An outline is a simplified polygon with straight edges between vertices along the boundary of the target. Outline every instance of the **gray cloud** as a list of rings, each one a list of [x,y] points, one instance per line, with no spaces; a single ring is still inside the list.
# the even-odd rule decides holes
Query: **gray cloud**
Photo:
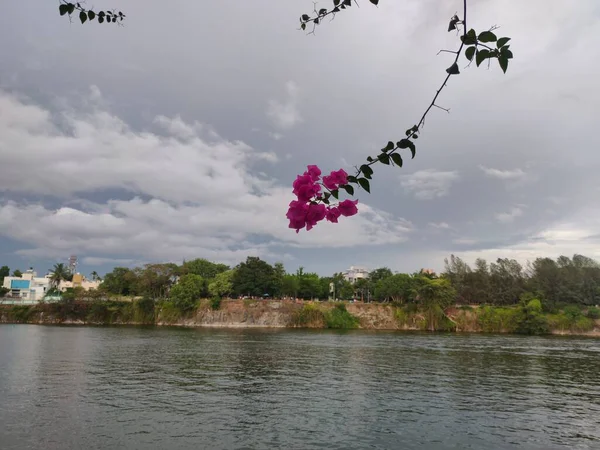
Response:
[[[432,169],[430,170],[421,170],[409,175],[405,175],[401,177],[401,185],[408,191],[414,194],[417,199],[426,200],[447,196],[451,186],[458,178],[458,173],[455,171],[437,171]]]
[[[506,76],[493,64],[489,70],[461,65],[461,76],[452,77],[438,102],[452,112],[432,111],[418,145],[416,159],[406,157],[403,169],[376,166],[371,195],[359,192],[360,214],[339,226],[320,224],[313,232],[297,234],[287,228],[284,213],[291,196],[291,180],[309,164],[319,164],[325,172],[342,167],[349,171],[415,122],[438,87],[452,54],[435,56],[440,48],[454,48],[457,36],[446,32],[448,18],[461,6],[452,1],[382,1],[377,9],[366,2],[318,28],[315,37],[297,31],[298,15],[312,9],[312,2],[235,1],[201,2],[171,1],[168,16],[156,1],[129,0],[124,28],[71,25],[57,14],[55,2],[36,0],[35,4],[15,2],[9,15],[0,16],[0,41],[11,44],[0,47],[0,122],[1,192],[0,218],[6,262],[24,265],[77,252],[89,264],[111,265],[110,259],[142,261],[200,256],[235,262],[250,253],[327,274],[351,264],[386,265],[398,270],[414,270],[422,266],[439,269],[450,251],[468,258],[510,256],[520,259],[578,252],[598,257],[599,241],[591,237],[600,224],[597,208],[600,140],[595,132],[600,91],[596,88],[600,57],[600,5],[596,0],[582,0],[569,5],[568,15],[561,0],[474,2],[469,22],[478,30],[499,23],[499,33],[510,36],[515,58]]]

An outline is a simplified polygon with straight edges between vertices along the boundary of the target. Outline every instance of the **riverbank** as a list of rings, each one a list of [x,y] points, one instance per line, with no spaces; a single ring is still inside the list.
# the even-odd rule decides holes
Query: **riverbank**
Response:
[[[450,307],[445,310],[421,311],[413,304],[401,306],[376,303],[313,302],[289,300],[233,300],[225,299],[219,302],[204,300],[199,302],[197,309],[185,313],[175,309],[170,301],[154,302],[148,299],[131,301],[82,301],[46,303],[30,306],[0,306],[0,323],[16,323],[74,325],[140,325],[235,328],[323,328],[384,330],[471,332],[546,334],[593,336],[600,337],[600,320],[587,317],[585,311],[575,309],[532,315],[523,307],[480,307],[472,306]]]

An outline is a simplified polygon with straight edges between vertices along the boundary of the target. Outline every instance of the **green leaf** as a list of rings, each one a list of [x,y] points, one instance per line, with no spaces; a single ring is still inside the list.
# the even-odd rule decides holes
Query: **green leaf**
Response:
[[[325,8],[323,8],[319,10],[319,15],[323,15],[327,13],[327,9]]]
[[[410,140],[408,139],[403,139],[399,141],[398,140],[397,146],[401,149],[405,149],[409,147]]]
[[[370,2],[376,6],[378,5],[379,1],[380,0],[370,0]]]
[[[360,167],[360,171],[362,172],[365,177],[370,179],[373,172],[372,168],[368,165],[365,164]]]
[[[402,149],[408,148],[410,149],[412,154],[412,158],[414,159],[416,152],[415,146],[413,142],[408,139],[403,139],[397,143],[398,147]]]
[[[480,65],[485,59],[490,57],[490,53],[489,50],[485,49],[480,49],[482,50],[477,51],[476,59],[476,63],[479,68]]]
[[[369,156],[366,158],[368,162],[372,162],[373,160],[374,159],[370,156]]]
[[[503,37],[499,39],[498,39],[496,44],[498,49],[504,46],[511,38],[507,37]]]
[[[67,3],[67,7],[68,9],[67,11],[69,15],[73,13],[75,9],[75,5],[72,3]]]
[[[90,10],[89,12],[88,10],[88,16],[89,20],[93,20],[94,19],[96,15],[95,12]]]
[[[318,25],[319,23],[319,19],[317,18],[316,17],[313,21],[315,25]]]
[[[508,47],[503,47],[500,52],[500,56],[502,56],[506,58],[507,59],[511,59],[513,58],[513,54],[512,51],[508,50]]]
[[[386,165],[389,165],[390,161],[389,155],[388,155],[385,153],[381,153],[378,158],[380,162]]]
[[[478,37],[478,41],[486,43],[487,42],[495,42],[497,39],[496,35],[493,32],[489,31],[485,31],[481,33],[480,33]]]
[[[454,63],[453,65],[446,69],[446,72],[451,75],[459,74],[460,73],[459,70],[457,63]]]
[[[397,166],[402,167],[403,162],[401,157],[398,153],[394,153],[390,155],[393,161]]]
[[[348,176],[347,178],[348,182],[352,182],[355,183],[357,182],[357,178],[354,176]]]
[[[368,193],[370,193],[370,185],[369,181],[365,178],[359,178],[358,180],[358,184]]]
[[[472,61],[474,55],[475,55],[476,48],[475,46],[471,46],[467,48],[465,52],[465,57],[470,61]]]
[[[86,12],[82,11],[81,11],[79,15],[80,20],[82,24],[86,22],[88,18]]]
[[[449,23],[448,29],[448,33],[449,32],[456,29],[456,25],[459,21],[459,18],[455,15],[451,20]]]
[[[66,15],[68,11],[68,7],[67,4],[60,4],[59,7],[59,12],[61,16]]]
[[[331,193],[332,196],[337,199],[339,198],[339,192],[336,188],[336,190],[332,190]]]
[[[338,6],[340,2],[340,0],[333,0],[333,2],[334,6]]]
[[[304,30],[306,29],[306,23],[302,23],[301,25],[301,29]],[[99,20],[102,19],[101,17]]]
[[[353,186],[349,185],[342,185],[344,186],[340,186],[345,189],[348,194],[352,196],[354,195],[354,190]]]
[[[104,17],[103,15],[99,15],[98,17],[98,21],[99,23],[103,23],[104,21]]]
[[[498,59],[500,66],[502,69],[504,73],[506,73],[508,66],[508,58],[504,55],[500,55]]]
[[[472,28],[466,35],[462,35],[460,38],[462,42],[466,45],[475,45],[477,42],[477,37],[475,32]]]
[[[389,141],[386,146],[386,147],[381,150],[384,152],[389,151],[394,149],[395,145],[392,141]]]
[[[310,19],[310,16],[306,14],[304,14],[301,16],[301,20],[306,22],[307,21]]]
[[[352,4],[352,0],[344,0],[343,3],[344,6],[351,7]]]

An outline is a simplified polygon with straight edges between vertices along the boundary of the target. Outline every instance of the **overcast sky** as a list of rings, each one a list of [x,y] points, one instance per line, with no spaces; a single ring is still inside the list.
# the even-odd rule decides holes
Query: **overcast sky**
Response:
[[[298,31],[298,16],[313,9],[311,0],[196,1],[97,0],[94,7],[117,7],[128,15],[123,26],[72,23],[58,15],[58,0],[11,1],[0,0],[4,13],[0,17],[0,264],[45,272],[56,261],[65,262],[72,253],[79,256],[83,273],[107,271],[116,266],[202,257],[234,265],[250,255],[284,263],[290,272],[300,266],[326,275],[356,265],[411,271],[424,267],[442,270],[444,258],[453,253],[466,259],[508,257],[524,261],[540,256],[580,253],[600,260],[600,89],[600,2],[596,0],[470,0],[469,25],[480,31],[498,24],[497,35],[512,37],[513,60],[506,76],[498,66],[461,68],[461,75],[452,78],[438,103],[452,112],[435,110],[429,115],[413,161],[407,158],[402,169],[376,165],[371,195],[359,191],[359,215],[297,234],[288,228],[285,215],[294,177],[312,163],[326,171],[351,168],[391,140],[398,140],[419,118],[444,77],[453,55],[437,50],[456,48],[457,36],[446,31],[449,19],[463,3],[456,0],[382,0],[378,9],[365,0],[318,28],[315,36]]]

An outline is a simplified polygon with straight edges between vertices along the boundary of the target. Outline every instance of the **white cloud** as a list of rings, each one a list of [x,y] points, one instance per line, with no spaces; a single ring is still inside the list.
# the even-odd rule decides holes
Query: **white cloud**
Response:
[[[459,178],[457,171],[438,171],[431,169],[418,171],[412,174],[401,177],[401,184],[405,189],[414,194],[416,198],[423,200],[429,200],[445,196],[449,193],[450,188],[453,182]]]
[[[409,222],[360,203],[358,216],[341,220],[339,224],[322,223],[310,232],[297,234],[288,228],[285,212],[292,197],[291,186],[282,186],[265,176],[257,165],[276,160],[269,153],[258,151],[239,141],[228,141],[220,136],[209,126],[198,123],[186,123],[180,118],[157,117],[153,122],[162,128],[163,134],[134,130],[124,121],[102,108],[83,113],[73,110],[59,118],[68,130],[63,130],[54,125],[57,117],[39,106],[29,105],[0,91],[0,157],[3,167],[0,190],[35,196],[48,195],[61,200],[61,206],[56,209],[30,202],[0,201],[0,233],[25,244],[19,255],[53,257],[74,253],[87,256],[89,261],[124,260],[180,260],[199,256],[231,263],[235,263],[250,254],[265,257],[285,257],[280,246],[321,248],[402,243],[413,228]],[[127,191],[130,198],[101,201],[77,198],[83,192],[100,190]]]
[[[458,238],[452,240],[452,243],[459,245],[475,245],[478,241],[474,239],[464,238]]]
[[[285,84],[286,96],[284,101],[273,99],[269,100],[267,107],[266,114],[273,124],[275,126],[284,130],[288,130],[292,128],[303,121],[303,120],[298,107],[299,93],[299,89],[297,85],[294,81],[289,81]]]
[[[478,166],[488,177],[495,178],[503,180],[520,179],[524,178],[528,174],[521,169],[505,170],[501,170],[493,168],[489,168],[484,166]]]
[[[449,229],[451,228],[449,224],[445,222],[433,223],[435,222],[431,222],[427,225],[431,227],[431,228],[440,229]]]
[[[497,220],[503,223],[510,223],[514,221],[514,219],[515,219],[523,215],[523,211],[522,207],[518,206],[516,206],[511,208],[508,212],[500,213],[496,214],[496,216]]]

